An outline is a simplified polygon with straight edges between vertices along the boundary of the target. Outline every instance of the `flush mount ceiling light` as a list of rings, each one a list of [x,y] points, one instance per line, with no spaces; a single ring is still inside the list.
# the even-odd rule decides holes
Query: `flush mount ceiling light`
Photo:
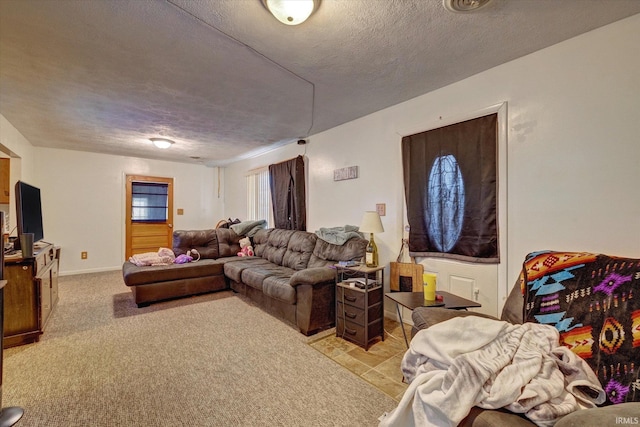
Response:
[[[443,4],[446,9],[451,12],[457,13],[461,13],[472,12],[477,10],[487,5],[491,0],[443,0]]]
[[[287,25],[298,25],[305,21],[317,8],[321,0],[261,0],[266,9],[277,19],[281,22]]]
[[[150,141],[158,148],[165,149],[169,148],[173,143],[174,145],[174,141],[164,138],[150,138]]]

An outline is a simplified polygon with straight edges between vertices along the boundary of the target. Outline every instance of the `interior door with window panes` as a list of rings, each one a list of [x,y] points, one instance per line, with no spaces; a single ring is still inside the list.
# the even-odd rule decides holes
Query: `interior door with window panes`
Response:
[[[169,178],[127,175],[126,180],[126,242],[125,259],[128,259],[131,255],[148,252],[156,252],[162,247],[172,248],[173,216],[173,179]]]

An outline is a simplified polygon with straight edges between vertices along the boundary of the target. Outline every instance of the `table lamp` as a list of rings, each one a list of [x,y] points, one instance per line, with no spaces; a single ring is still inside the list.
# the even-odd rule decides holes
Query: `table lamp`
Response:
[[[365,263],[367,267],[378,267],[378,250],[374,240],[374,233],[378,233],[385,232],[379,215],[376,211],[366,211],[362,219],[359,231],[371,233],[370,234],[369,244],[367,245],[366,252]]]

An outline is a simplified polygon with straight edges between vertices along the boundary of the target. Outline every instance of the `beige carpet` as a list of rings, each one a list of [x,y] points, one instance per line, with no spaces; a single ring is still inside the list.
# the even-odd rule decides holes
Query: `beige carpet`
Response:
[[[40,342],[6,350],[4,362],[3,406],[22,406],[26,413],[19,426],[338,426],[377,425],[377,417],[397,406],[394,400],[307,345],[310,339],[229,291],[153,305],[142,309],[136,308],[129,290],[123,283],[119,272],[64,277],[60,278],[60,301]]]

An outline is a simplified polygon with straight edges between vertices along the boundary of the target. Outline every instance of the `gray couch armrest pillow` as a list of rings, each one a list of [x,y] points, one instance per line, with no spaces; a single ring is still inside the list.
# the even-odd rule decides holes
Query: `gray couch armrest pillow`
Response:
[[[316,239],[316,243],[307,267],[322,267],[326,265],[334,264],[339,261],[359,260],[363,258],[368,241],[365,239],[355,237],[350,239],[342,245],[335,245],[327,242],[319,238]]]
[[[603,407],[579,410],[571,413],[561,418],[555,425],[555,427],[573,427],[596,426],[631,425],[638,425],[640,422],[640,403],[636,402],[631,402]]]
[[[524,297],[521,288],[521,280],[524,280],[522,274],[521,276],[514,285],[508,296],[502,311],[500,319],[513,324],[522,324],[524,317]]]
[[[328,267],[315,267],[298,271],[291,276],[290,283],[293,287],[300,285],[313,285],[321,283],[331,282],[335,281],[335,277],[336,273],[335,269]]]

